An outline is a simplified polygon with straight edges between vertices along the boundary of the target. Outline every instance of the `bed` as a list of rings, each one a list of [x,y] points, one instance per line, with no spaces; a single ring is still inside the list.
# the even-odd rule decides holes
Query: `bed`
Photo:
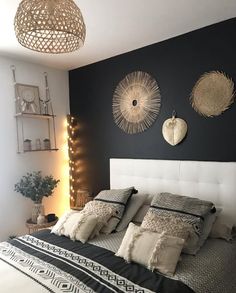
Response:
[[[136,263],[127,263],[121,258],[114,255],[117,251],[125,234],[125,230],[118,233],[113,233],[109,235],[102,235],[84,244],[80,242],[71,240],[63,236],[54,235],[48,230],[44,230],[31,235],[21,236],[9,242],[0,243],[0,269],[1,279],[0,284],[2,293],[13,292],[17,290],[24,293],[33,292],[127,292],[190,293],[194,292],[199,293],[232,293],[236,292],[235,272],[236,268],[236,241],[227,242],[220,239],[208,239],[196,256],[182,255],[174,277],[169,277],[151,271]],[[236,163],[212,162],[166,161],[160,160],[110,159],[110,187],[115,189],[133,186],[141,192],[153,194],[163,191],[194,196],[212,201],[219,207],[223,208],[223,215],[226,221],[233,221],[236,225],[236,198],[235,194],[236,186]]]

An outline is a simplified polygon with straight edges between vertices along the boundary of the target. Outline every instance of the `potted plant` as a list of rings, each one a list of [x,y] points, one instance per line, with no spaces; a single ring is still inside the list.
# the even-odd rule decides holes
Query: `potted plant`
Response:
[[[15,191],[20,193],[24,196],[31,199],[34,203],[34,205],[32,211],[32,215],[31,219],[33,223],[37,223],[37,218],[39,214],[44,214],[44,208],[42,204],[42,200],[44,196],[45,197],[51,196],[54,190],[57,186],[60,180],[58,180],[54,179],[52,175],[48,176],[43,176],[41,171],[36,172],[28,173],[24,176],[23,176],[19,182],[15,184]]]

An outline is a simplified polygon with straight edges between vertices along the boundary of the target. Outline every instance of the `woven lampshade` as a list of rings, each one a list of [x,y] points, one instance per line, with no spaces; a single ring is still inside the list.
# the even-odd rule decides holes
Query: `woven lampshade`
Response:
[[[15,20],[14,24],[15,28],[15,33],[19,43],[23,46],[32,50],[44,53],[51,53],[55,54],[72,52],[80,48],[84,44],[86,32],[86,28],[84,22],[83,17],[80,10],[73,0],[23,0],[19,5],[15,16]]]

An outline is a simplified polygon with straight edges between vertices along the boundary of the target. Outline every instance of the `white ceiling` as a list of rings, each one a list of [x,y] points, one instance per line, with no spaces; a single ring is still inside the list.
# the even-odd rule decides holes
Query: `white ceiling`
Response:
[[[132,0],[75,0],[81,10],[87,27],[87,34],[85,44],[83,48],[76,52],[68,54],[54,55],[43,54],[31,51],[20,46],[17,41],[14,34],[13,21],[16,10],[20,0],[0,0],[0,54],[3,55],[62,69],[70,69],[79,67],[148,45],[215,23],[231,18],[236,16],[236,0]]]

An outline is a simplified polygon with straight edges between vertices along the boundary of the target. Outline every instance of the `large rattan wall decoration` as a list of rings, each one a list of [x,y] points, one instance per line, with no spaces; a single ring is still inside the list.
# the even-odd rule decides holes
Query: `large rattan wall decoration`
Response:
[[[159,113],[161,104],[161,97],[159,88],[157,83],[155,79],[147,73],[140,71],[136,71],[127,75],[118,85],[115,90],[113,97],[113,115],[115,123],[125,132],[129,134],[133,134],[142,132],[148,128],[153,124],[157,117]]]
[[[212,117],[217,116],[229,108],[229,106],[233,103],[235,94],[234,91],[234,84],[231,78],[230,78],[224,73],[217,71],[212,71],[207,73],[203,74],[197,82],[193,89],[190,97],[190,101],[194,110],[203,116],[208,117]]]

